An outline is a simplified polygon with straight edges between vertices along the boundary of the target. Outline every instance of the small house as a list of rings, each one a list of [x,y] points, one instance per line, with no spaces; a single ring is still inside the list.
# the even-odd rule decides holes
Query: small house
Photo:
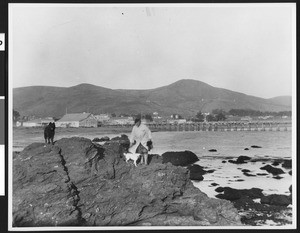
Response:
[[[97,127],[97,119],[91,113],[87,113],[83,112],[84,113],[73,113],[64,115],[61,119],[56,122],[56,127]]]

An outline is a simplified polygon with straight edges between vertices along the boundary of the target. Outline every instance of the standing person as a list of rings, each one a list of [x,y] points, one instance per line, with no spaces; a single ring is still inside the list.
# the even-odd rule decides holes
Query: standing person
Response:
[[[148,151],[147,142],[152,140],[151,132],[149,128],[144,124],[141,123],[141,119],[140,118],[136,118],[138,119],[135,119],[135,124],[133,127],[131,134],[129,138],[130,142],[130,147],[134,146],[132,145],[137,145],[133,148],[136,148],[134,152],[137,153],[141,154],[142,156],[141,164],[144,162],[147,166],[148,162]]]

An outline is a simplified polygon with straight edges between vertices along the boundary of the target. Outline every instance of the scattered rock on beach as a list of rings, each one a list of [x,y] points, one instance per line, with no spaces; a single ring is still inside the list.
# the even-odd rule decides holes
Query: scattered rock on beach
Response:
[[[207,151],[212,152],[217,152],[217,150],[215,149],[210,149]]]
[[[265,170],[270,173],[274,175],[284,174],[285,173],[282,169],[273,167],[271,165],[268,165],[264,166],[259,169],[264,170]]]
[[[168,225],[172,224],[187,225],[212,226],[231,225],[238,226],[242,224],[236,208],[230,202],[209,197],[194,186],[190,180],[187,168],[175,166],[170,163],[165,164],[153,162],[157,159],[154,155],[149,165],[135,166],[130,163],[126,163],[123,156],[124,148],[118,139],[102,146],[94,144],[91,140],[83,138],[64,138],[57,141],[54,146],[50,145],[44,147],[44,143],[27,146],[13,161],[13,207],[12,211],[14,227],[65,226],[119,226]]]
[[[272,194],[271,195],[265,196],[261,198],[261,204],[275,205],[280,206],[287,206],[292,203],[291,197],[286,195]]]
[[[220,184],[215,183],[211,183],[211,186],[218,186]]]
[[[278,166],[280,163],[277,161],[275,161],[271,164],[274,166]]]
[[[249,177],[253,177],[257,175],[251,174],[248,172],[243,172],[244,175]]]
[[[269,174],[265,173],[256,173],[256,175],[261,176],[267,176]]]
[[[246,161],[251,159],[251,157],[247,156],[240,156],[236,159],[238,160],[228,160],[228,162],[236,164],[240,164],[247,163]]]
[[[236,189],[228,187],[225,187],[223,188],[224,192],[225,193],[216,195],[217,198],[229,200],[231,201],[239,199],[244,196],[246,196],[253,199],[263,197],[262,189],[257,188],[247,189]]]
[[[263,148],[261,146],[253,145],[252,144],[251,148]]]
[[[219,193],[224,192],[224,188],[223,187],[219,187],[214,190]]]
[[[238,179],[235,181],[240,182],[246,181],[243,179]]]
[[[273,176],[274,179],[278,179],[279,180],[283,178],[283,177],[276,175],[278,176]]]
[[[249,148],[245,148],[244,150],[249,150]]]
[[[203,167],[197,164],[195,164],[187,166],[187,168],[190,172],[190,179],[193,180],[202,181],[204,179],[203,175],[207,173],[206,172],[203,168]]]
[[[207,173],[211,173],[215,171],[216,170],[204,170],[203,167],[197,164],[192,164],[194,165],[188,165],[187,168],[190,172],[190,178],[191,180],[195,180],[200,181],[204,179],[203,175]]]
[[[189,151],[180,151],[178,152],[166,152],[162,154],[163,162],[163,163],[167,163],[169,162],[174,165],[177,166],[187,166],[196,162],[200,160],[198,158],[193,152]]]
[[[241,170],[244,174],[245,172],[249,172],[251,171],[247,169],[243,169]]]
[[[282,165],[283,168],[292,168],[292,160],[284,160],[283,164]]]
[[[292,170],[291,170],[287,173],[290,175],[292,175]]]

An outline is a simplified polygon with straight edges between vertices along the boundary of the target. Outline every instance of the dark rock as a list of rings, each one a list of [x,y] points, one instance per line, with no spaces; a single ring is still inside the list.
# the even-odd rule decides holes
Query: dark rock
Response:
[[[270,173],[274,175],[284,174],[285,173],[282,169],[273,167],[271,165],[267,165],[265,166],[260,168],[261,170],[265,170]]]
[[[130,142],[128,136],[124,134],[120,135],[122,136],[118,136],[113,138],[109,141],[106,142],[107,145],[111,143],[112,142],[116,142],[120,143],[125,150],[126,151],[128,151],[130,144]]]
[[[274,179],[279,179],[277,180],[284,178],[280,176],[273,176]]]
[[[253,145],[252,144],[251,148],[263,148],[261,146]]]
[[[177,166],[187,166],[196,162],[200,160],[198,158],[193,152],[189,151],[180,151],[178,152],[166,152],[162,154],[163,162],[163,163],[167,163],[169,162],[174,165]]]
[[[97,137],[93,139],[92,142],[100,142],[100,138]]]
[[[227,201],[210,198],[198,189],[194,187],[189,178],[189,172],[185,167],[175,166],[169,163],[163,164],[154,162],[157,158],[153,155],[151,163],[147,166],[136,166],[125,162],[123,155],[124,149],[119,140],[100,146],[85,138],[64,138],[59,140],[53,145],[35,144],[25,148],[13,162],[13,205],[12,214],[14,227],[65,226],[101,226],[160,225],[180,224],[185,225],[210,225],[214,226],[225,225],[241,225],[240,218],[232,203]]]
[[[252,157],[244,156],[239,156],[236,161],[232,160],[228,160],[228,162],[236,164],[239,164],[248,163],[244,161],[252,159],[250,158]]]
[[[271,164],[274,166],[278,166],[280,163],[277,161],[275,161]]]
[[[213,169],[205,171],[208,173],[212,173],[216,171]]]
[[[256,173],[256,175],[263,176],[269,175],[266,173]]]
[[[228,162],[223,160],[222,163],[226,163]]]
[[[208,172],[204,170],[202,166],[195,164],[187,166],[187,168],[190,172],[190,179],[192,180],[196,180],[201,181],[205,178],[202,176]]]
[[[244,150],[249,150],[249,148],[245,148]]]
[[[241,171],[245,173],[246,172],[250,172],[250,170],[246,169],[242,169]]]
[[[246,176],[251,177],[256,176],[256,175],[248,173],[249,172],[247,172],[242,173]]]
[[[101,142],[108,141],[111,139],[109,137],[105,136],[106,137],[99,138],[97,137],[92,140],[94,142]]]
[[[162,156],[155,154],[149,154],[148,157],[148,161],[149,165],[151,163],[162,163]]]
[[[215,183],[211,183],[211,186],[218,186],[220,184]]]
[[[214,190],[219,193],[224,192],[224,188],[223,187],[219,187]]]
[[[211,149],[207,151],[211,152],[217,152],[217,150],[215,149]]]
[[[266,196],[265,196],[261,198],[261,204],[275,205],[280,206],[289,206],[287,205],[292,204],[292,201],[290,196],[274,194]]]
[[[239,156],[237,160],[237,163],[244,163],[246,160],[250,160],[252,158],[248,156]]]
[[[289,190],[291,194],[292,192],[292,185],[290,185]]]
[[[262,189],[257,188],[247,189],[235,189],[228,187],[224,187],[224,192],[225,193],[216,195],[217,198],[224,199],[232,201],[240,199],[242,197],[246,197],[244,196],[254,199],[263,197]]]
[[[292,170],[291,170],[287,173],[290,175],[292,175]]]
[[[283,165],[282,163],[282,167],[287,168],[292,168],[292,160],[284,160]]]
[[[253,206],[254,204],[254,203],[253,199],[247,196],[240,196],[242,197],[238,199],[233,202],[235,207],[239,209],[244,209],[244,210],[248,209],[248,206]]]

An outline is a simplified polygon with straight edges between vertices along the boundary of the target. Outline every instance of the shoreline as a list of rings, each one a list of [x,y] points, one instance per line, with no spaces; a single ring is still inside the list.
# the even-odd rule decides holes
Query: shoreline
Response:
[[[219,187],[228,187],[236,189],[241,189],[262,188],[269,185],[271,190],[263,191],[263,193],[269,195],[273,194],[280,195],[285,195],[290,193],[288,187],[292,182],[292,175],[288,174],[289,170],[284,168],[285,175],[274,176],[260,169],[263,166],[281,160],[292,160],[292,156],[287,156],[279,157],[270,153],[265,153],[263,148],[251,148],[249,143],[247,146],[251,149],[244,152],[244,147],[235,147],[236,153],[228,153],[228,148],[220,149],[218,143],[215,143],[216,150],[211,152],[208,150],[213,149],[212,145],[208,146],[198,145],[198,152],[190,148],[188,149],[195,153],[200,160],[194,164],[200,165],[207,169],[215,170],[214,172],[203,175],[204,180],[200,181],[192,181],[193,185],[210,197],[217,198],[215,189]],[[276,208],[271,208],[263,210],[259,210],[262,204],[256,203],[259,199],[255,202],[250,202],[251,210],[245,208],[245,203],[240,205],[238,209],[240,214],[248,225],[258,225],[267,226],[274,225],[279,226],[292,224],[291,218],[293,206]],[[113,130],[97,132],[92,132],[95,134],[89,134],[89,139],[91,140],[96,137],[108,136],[111,137],[130,133],[130,130],[124,132],[124,129]],[[87,132],[77,135],[80,131],[67,130],[63,131],[58,130],[55,141],[64,137],[84,137]],[[243,154],[252,157],[247,163],[239,164],[230,163],[227,161],[236,159]],[[40,129],[36,129],[31,132],[30,136],[33,141],[43,142]],[[159,141],[163,135],[175,137],[183,134],[176,132],[169,132],[165,134],[163,133],[157,133],[155,139]],[[184,140],[181,145],[177,145],[171,149],[170,148],[166,151],[177,151],[180,147],[182,151],[186,150]],[[20,145],[18,151],[14,146],[12,154],[18,154],[25,146]],[[153,145],[163,152],[165,147],[161,147],[156,141]],[[187,132],[192,137],[185,140],[193,140],[193,135],[199,135],[194,132]],[[242,171],[244,169],[250,170],[247,177]],[[273,220],[268,223],[268,215],[272,216]],[[209,132],[203,132],[200,135],[207,135]],[[210,132],[214,137],[216,136],[216,132]],[[286,149],[285,145],[281,145],[280,148]],[[151,154],[158,154],[155,150]],[[249,136],[253,132],[247,132]],[[220,135],[227,132],[220,132]],[[265,135],[270,135],[266,131]],[[257,175],[260,173],[266,175]],[[61,136],[62,132],[66,133]],[[279,191],[278,188],[284,189]],[[25,129],[22,133],[26,133]],[[31,144],[27,141],[27,145]],[[170,142],[169,146],[173,145]],[[280,169],[283,166],[279,165]],[[286,219],[281,221],[282,218]],[[263,220],[261,215],[263,214]]]

